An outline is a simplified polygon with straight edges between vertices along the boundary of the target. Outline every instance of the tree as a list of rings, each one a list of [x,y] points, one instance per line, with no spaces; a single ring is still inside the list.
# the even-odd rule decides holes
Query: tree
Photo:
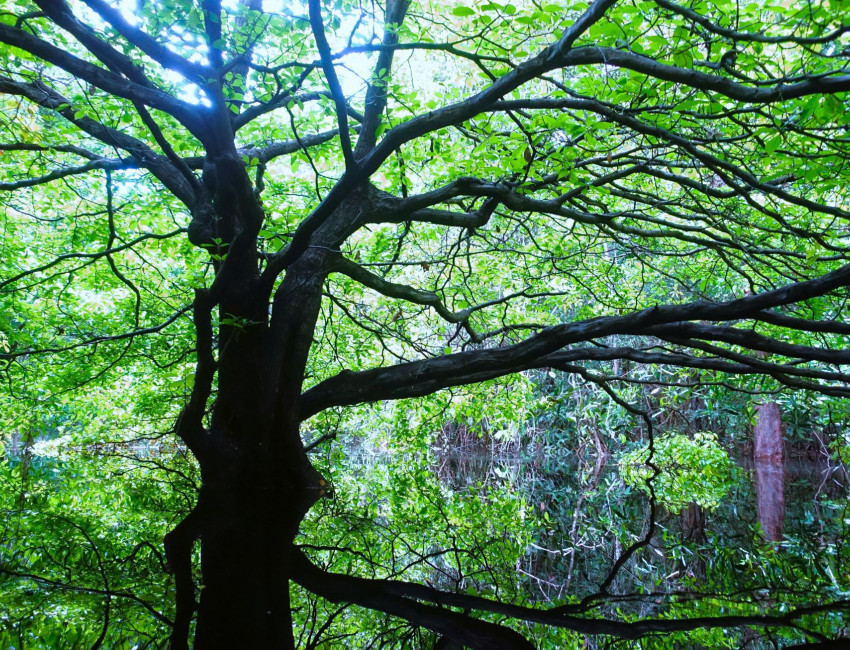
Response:
[[[542,367],[577,374],[611,391],[630,376],[604,369],[624,360],[728,376],[740,386],[783,387],[847,398],[846,287],[849,282],[845,185],[848,146],[844,94],[848,89],[846,3],[746,5],[660,0],[551,4],[320,3],[273,9],[259,1],[139,2],[132,12],[101,0],[8,2],[1,15],[4,175],[3,358],[12,385],[34,386],[40,372],[48,376],[39,398],[124,377],[168,398],[185,379],[191,387],[170,430],[198,462],[201,480],[196,504],[165,538],[165,554],[177,588],[171,647],[237,647],[293,647],[290,580],[332,602],[352,602],[405,620],[472,648],[531,646],[505,619],[630,638],[656,632],[738,625],[793,626],[806,612],[688,620],[598,620],[583,615],[641,543],[622,553],[606,582],[579,607],[535,608],[388,579],[370,579],[327,571],[294,541],[304,516],[330,488],[310,462],[301,424],[339,407],[416,397]],[[200,583],[195,582],[193,547],[200,544]]]

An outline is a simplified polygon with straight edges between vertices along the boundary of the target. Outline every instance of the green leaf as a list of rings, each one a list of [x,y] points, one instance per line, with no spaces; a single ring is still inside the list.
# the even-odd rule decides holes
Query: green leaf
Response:
[[[765,141],[764,149],[768,154],[772,153],[779,147],[782,142],[782,138],[780,134],[777,134]]]

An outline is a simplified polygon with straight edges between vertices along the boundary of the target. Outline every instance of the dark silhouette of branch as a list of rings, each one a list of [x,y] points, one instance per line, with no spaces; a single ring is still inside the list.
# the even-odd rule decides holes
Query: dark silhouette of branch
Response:
[[[370,580],[323,571],[310,562],[300,550],[293,548],[292,553],[293,578],[297,584],[333,602],[350,602],[400,617],[416,625],[421,625],[450,638],[470,648],[488,650],[533,649],[533,645],[516,632],[506,627],[484,621],[446,609],[425,605],[404,595],[385,590],[383,581]]]
[[[615,334],[636,334],[645,332],[654,326],[691,320],[740,320],[769,308],[785,305],[833,291],[850,283],[850,264],[822,277],[722,303],[697,302],[680,305],[661,305],[623,316],[602,317],[550,327],[520,343],[507,347],[469,351],[393,366],[357,372],[345,371],[324,381],[305,392],[302,398],[302,417],[308,417],[331,406],[426,395],[444,388],[490,379],[536,366],[542,358],[565,346]]]
[[[467,611],[489,612],[517,620],[543,624],[591,635],[608,635],[626,639],[638,639],[649,634],[745,626],[766,627],[795,627],[795,621],[813,613],[828,611],[840,612],[850,610],[850,600],[840,600],[808,607],[800,607],[779,615],[734,615],[677,619],[648,619],[631,622],[580,617],[571,614],[587,608],[589,604],[558,606],[547,609],[538,609],[495,601],[472,595],[443,591],[428,586],[396,580],[362,578],[325,571],[314,565],[297,547],[293,552],[293,564],[294,580],[303,587],[333,602],[348,602],[385,611],[438,631],[436,627],[408,617],[401,606],[401,613],[382,608],[385,602],[399,601],[403,603],[421,601],[434,603],[443,607],[461,608]],[[489,647],[475,645],[452,634],[446,635],[474,647]],[[454,614],[472,621],[478,619]],[[455,614],[449,610],[436,610]]]

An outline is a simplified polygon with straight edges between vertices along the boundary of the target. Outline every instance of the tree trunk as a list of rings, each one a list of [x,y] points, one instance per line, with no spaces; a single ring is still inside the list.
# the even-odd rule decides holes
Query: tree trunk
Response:
[[[200,593],[194,648],[201,650],[212,648],[247,648],[266,650],[294,647],[289,598],[290,569],[290,549],[304,515],[322,493],[319,475],[297,454],[291,454],[286,463],[274,462],[275,454],[251,453],[262,447],[256,447],[247,453],[232,452],[222,457],[222,462],[207,468],[196,512],[200,534],[202,582],[198,587]]]
[[[784,450],[780,409],[775,401],[757,404],[757,417],[754,429],[754,459],[775,462],[780,462],[784,457]]]
[[[769,541],[780,541],[783,536],[783,529],[785,509],[784,491],[785,471],[783,460],[773,461],[755,460],[756,493],[758,520],[761,526],[764,538]]]
[[[285,529],[298,525],[280,504],[288,501],[261,494],[244,494],[239,498],[226,494],[211,506],[216,515],[215,521],[201,539],[201,563],[203,579],[197,616],[196,649],[219,648],[241,648],[273,649],[293,647],[289,598],[288,548],[292,538]]]
[[[778,404],[773,401],[757,405],[757,419],[754,430],[754,457],[758,518],[765,540],[778,541],[782,539],[785,506],[784,497],[784,479],[785,475],[783,435],[780,410]]]
[[[272,650],[294,648],[289,592],[291,547],[304,515],[324,492],[325,481],[311,465],[300,438],[299,399],[328,263],[327,251],[310,251],[290,267],[275,294],[270,315],[268,294],[256,279],[229,286],[219,300],[217,388],[209,424],[193,449],[201,467],[202,486],[196,507],[168,538],[166,544],[178,588],[178,611],[172,647],[186,647],[194,601],[193,593],[198,593],[194,647],[198,650],[225,648]],[[201,583],[193,586],[190,560],[194,539],[201,542]]]

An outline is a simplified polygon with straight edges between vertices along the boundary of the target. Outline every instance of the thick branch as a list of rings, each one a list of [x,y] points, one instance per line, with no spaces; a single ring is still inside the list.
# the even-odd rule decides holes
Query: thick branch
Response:
[[[349,602],[400,617],[416,625],[426,627],[468,647],[485,650],[534,649],[533,645],[514,630],[449,610],[423,604],[411,598],[391,593],[384,588],[386,581],[371,580],[323,571],[308,560],[301,550],[292,549],[292,569],[294,582],[332,602]]]
[[[426,395],[441,389],[490,379],[536,366],[542,358],[568,345],[614,334],[643,334],[652,326],[691,320],[711,320],[728,321],[748,318],[760,311],[814,297],[850,284],[850,264],[817,279],[788,285],[775,290],[720,303],[698,302],[681,305],[658,306],[623,316],[603,317],[550,327],[520,343],[500,348],[476,350],[441,356],[436,358],[358,372],[344,371],[303,393],[301,412],[304,419],[331,406]]]
[[[140,67],[135,64],[128,56],[116,50],[110,45],[99,37],[91,27],[80,22],[67,3],[63,0],[36,0],[36,3],[53,22],[67,31],[71,34],[111,70],[119,72],[135,83],[150,88],[154,88]]]
[[[783,83],[775,79],[765,82],[767,87],[753,87],[742,84],[723,76],[661,63],[649,57],[620,49],[600,47],[594,45],[577,48],[566,54],[561,61],[561,66],[600,64],[633,70],[653,78],[680,84],[701,90],[715,92],[735,100],[752,104],[764,104],[793,99],[815,94],[833,94],[850,90],[850,74],[841,74],[837,71],[794,83]]]
[[[164,543],[169,572],[173,573],[175,577],[176,605],[175,617],[170,641],[172,650],[187,650],[191,621],[196,607],[195,588],[192,572],[192,549],[195,541],[201,534],[199,504],[165,536]]]
[[[537,609],[494,601],[477,596],[447,592],[423,585],[395,580],[367,579],[324,571],[312,564],[300,550],[295,550],[293,564],[294,580],[309,590],[335,602],[351,602],[385,611],[380,605],[386,602],[399,601],[399,607],[415,600],[430,602],[446,607],[453,607],[498,614],[519,620],[542,624],[589,634],[605,634],[628,639],[636,639],[655,632],[667,633],[703,629],[729,628],[738,626],[779,627],[788,626],[803,616],[820,611],[842,611],[850,608],[850,601],[837,601],[833,603],[798,608],[779,616],[770,615],[701,617],[681,619],[651,619],[629,622],[584,618],[568,614],[586,609],[581,605],[571,605],[546,609]]]
[[[353,261],[341,257],[335,264],[334,270],[341,273],[362,284],[388,297],[400,299],[415,304],[432,307],[442,318],[451,323],[459,323],[465,321],[469,316],[472,310],[468,309],[457,312],[453,312],[447,308],[436,294],[432,292],[418,290],[406,285],[390,282],[379,276],[368,271]]]
[[[346,168],[350,169],[356,166],[352,148],[347,119],[347,103],[334,66],[330,46],[325,35],[321,12],[321,0],[308,0],[310,23],[322,63],[322,67],[330,89],[335,105],[341,145],[346,164]]]
[[[198,107],[185,103],[158,89],[143,86],[77,57],[41,39],[23,31],[4,24],[0,23],[0,42],[19,48],[52,64],[110,94],[160,109],[174,116],[196,136],[203,135],[203,122],[200,118]]]
[[[394,46],[398,43],[398,31],[410,5],[410,0],[389,0],[386,6],[383,42],[384,48],[380,50],[369,85],[365,100],[364,118],[361,133],[354,151],[355,159],[361,158],[374,148],[376,141],[376,133],[387,102],[387,86],[389,79],[390,71],[395,50]]]
[[[370,201],[369,209],[363,215],[363,223],[402,223],[408,221],[424,222],[442,225],[472,228],[483,226],[488,222],[501,199],[510,194],[501,186],[490,186],[476,179],[463,177],[456,180],[443,187],[417,195],[413,195],[403,198],[398,198],[386,192],[376,190]],[[429,207],[460,196],[481,195],[485,193],[474,191],[482,185],[495,188],[493,193],[499,197],[489,197],[477,211],[463,213],[434,209]]]
[[[682,322],[656,326],[646,329],[644,333],[663,338],[694,338],[724,342],[767,353],[782,355],[790,358],[839,365],[850,363],[850,350],[832,350],[787,343],[764,336],[753,331],[725,326],[716,326],[697,323]]]
[[[205,82],[211,71],[206,67],[187,60],[167,48],[139,29],[131,25],[124,17],[119,10],[102,0],[84,0],[84,2],[115,29],[120,35],[155,61],[164,67],[177,71],[188,79],[201,83]]]
[[[205,451],[204,444],[206,439],[203,421],[216,369],[216,365],[212,350],[213,343],[212,312],[215,304],[207,290],[196,289],[193,305],[193,316],[197,349],[197,360],[194,383],[190,399],[179,416],[176,429],[177,434],[197,457],[202,457]]]
[[[668,0],[654,0],[658,6],[676,13],[698,24],[710,32],[731,40],[735,42],[754,42],[778,44],[785,43],[792,43],[803,45],[825,44],[836,40],[850,30],[850,25],[844,25],[829,33],[821,36],[803,37],[791,35],[783,36],[770,36],[763,33],[749,32],[744,32],[719,26],[696,12]]]
[[[801,318],[789,316],[774,312],[765,311],[754,316],[757,320],[779,326],[796,330],[823,333],[850,334],[850,324],[839,321],[825,321],[809,320]]]
[[[75,109],[66,98],[40,81],[30,83],[20,82],[4,77],[0,77],[0,92],[22,96],[41,106],[55,111],[84,132],[111,147],[116,147],[129,153],[136,160],[138,165],[147,169],[168,189],[191,210],[196,202],[194,190],[188,182],[166,158],[155,153],[143,142],[118,130],[106,126],[87,116],[76,117]]]
[[[301,136],[297,139],[278,142],[263,146],[243,148],[239,150],[240,155],[256,158],[262,163],[267,162],[277,157],[294,153],[322,144],[331,140],[338,135],[338,130],[334,129],[314,134]]]

